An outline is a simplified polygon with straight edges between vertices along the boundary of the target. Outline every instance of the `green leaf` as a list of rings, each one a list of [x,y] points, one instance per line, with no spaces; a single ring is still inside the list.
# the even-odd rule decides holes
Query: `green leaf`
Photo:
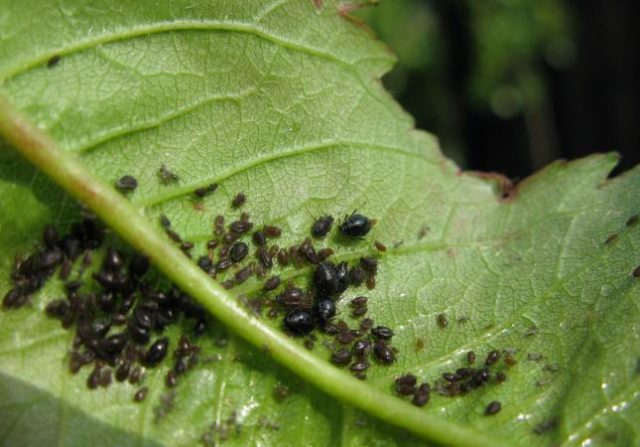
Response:
[[[65,365],[72,335],[40,311],[62,291],[58,280],[51,281],[33,299],[32,307],[0,313],[0,434],[5,445],[192,445],[208,441],[237,445],[421,445],[427,439],[458,445],[631,445],[637,443],[640,387],[639,286],[631,273],[639,263],[640,225],[624,225],[639,210],[640,169],[607,180],[616,159],[602,154],[571,163],[556,163],[502,195],[499,177],[461,173],[441,155],[433,138],[412,128],[412,122],[380,87],[378,79],[393,62],[386,50],[338,12],[338,2],[326,1],[318,10],[311,1],[170,1],[152,5],[108,1],[0,2],[0,133],[5,139],[0,148],[0,275],[5,293],[15,254],[30,252],[47,222],[64,228],[77,217],[78,210],[68,193],[94,210],[123,240],[150,256],[159,270],[208,308],[219,321],[202,343],[205,361],[171,392],[162,385],[169,362],[147,373],[150,396],[141,404],[133,403],[134,386],[120,384],[92,392],[86,388],[87,370],[71,376]],[[324,242],[336,250],[335,258],[354,261],[364,255],[377,255],[380,263],[376,289],[349,290],[348,296],[369,295],[369,317],[394,329],[399,361],[389,367],[374,365],[363,383],[329,365],[329,353],[319,342],[313,352],[281,333],[278,322],[252,316],[236,296],[262,296],[262,283],[252,279],[228,292],[212,281],[168,241],[157,222],[162,213],[170,217],[176,230],[203,252],[216,214],[236,217],[228,202],[240,190],[248,196],[246,208],[257,225],[276,224],[283,228],[282,247],[306,238],[314,218],[326,212],[338,217],[357,209],[379,220],[366,239],[349,244],[333,236]],[[443,373],[465,365],[466,351],[475,350],[481,362],[491,349],[508,350],[517,362],[506,370],[507,380],[452,399],[435,394],[423,410],[392,396],[392,378],[408,371],[431,383]],[[122,174],[134,174],[141,186],[126,200],[110,187]],[[220,188],[194,209],[191,192],[216,181]],[[179,175],[181,181],[167,186],[158,181],[157,170],[163,163]],[[305,283],[310,269],[277,268],[281,276]],[[272,394],[277,383],[288,385],[291,394],[281,403]],[[502,411],[490,417],[483,412],[492,400],[502,401]],[[372,241],[383,241],[390,249],[377,254]],[[344,316],[349,315],[348,298],[338,305]],[[61,54],[59,64],[47,69],[47,60]],[[448,327],[438,327],[439,314],[447,314]]]

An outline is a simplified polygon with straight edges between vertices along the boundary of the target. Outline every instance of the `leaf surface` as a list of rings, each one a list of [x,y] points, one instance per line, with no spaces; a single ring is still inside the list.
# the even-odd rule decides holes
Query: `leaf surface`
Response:
[[[82,178],[108,203],[115,203],[108,186],[125,173],[140,181],[128,207],[95,208],[129,242],[134,231],[153,233],[152,241],[163,239],[158,216],[169,215],[176,230],[203,254],[215,214],[238,215],[228,204],[238,191],[248,195],[246,209],[258,225],[275,224],[283,228],[281,247],[306,238],[314,218],[326,213],[341,217],[355,209],[379,220],[365,240],[348,244],[333,235],[323,243],[336,249],[336,259],[354,262],[366,255],[379,256],[379,273],[374,291],[350,289],[347,296],[369,295],[369,317],[394,329],[399,361],[388,367],[374,365],[365,386],[391,395],[393,378],[408,371],[431,382],[465,364],[466,352],[473,349],[481,362],[491,349],[511,352],[516,364],[504,368],[508,380],[453,399],[435,394],[427,407],[410,412],[420,411],[428,428],[435,417],[450,421],[451,442],[462,443],[454,428],[470,427],[492,440],[525,445],[629,445],[637,443],[640,344],[638,338],[640,286],[631,273],[639,263],[640,226],[624,225],[638,211],[639,169],[607,181],[616,157],[604,154],[570,163],[557,162],[501,197],[498,178],[463,173],[442,157],[432,136],[412,129],[412,122],[380,87],[378,78],[391,66],[392,56],[365,32],[338,15],[337,2],[326,2],[319,10],[310,1],[171,1],[152,6],[136,2],[25,1],[18,7],[9,0],[0,3],[0,95],[54,140],[64,152],[63,163],[84,166],[91,174]],[[191,445],[210,442],[243,445],[419,445],[423,442],[319,391],[316,386],[380,417],[396,398],[376,402],[339,373],[324,382],[303,368],[316,365],[301,344],[278,338],[278,321],[260,321],[273,329],[264,342],[289,351],[288,358],[262,350],[248,318],[216,323],[203,347],[207,359],[171,393],[162,384],[168,363],[147,374],[151,393],[142,405],[133,403],[134,386],[120,385],[97,391],[86,390],[86,370],[73,377],[65,366],[72,335],[38,310],[61,293],[61,283],[52,280],[33,300],[33,308],[0,312],[1,435],[5,445],[120,445]],[[14,255],[30,251],[47,222],[63,227],[78,217],[75,202],[46,176],[20,158],[5,141],[0,152],[0,235],[2,292],[6,292]],[[252,279],[228,292],[212,285],[206,303],[217,310],[237,295],[261,296],[262,282]],[[192,267],[187,257],[172,258],[157,266],[174,280]],[[27,153],[7,124],[15,115],[3,105],[0,128],[18,150]],[[41,169],[77,197],[84,194],[52,165]],[[310,269],[276,268],[280,275],[303,284],[309,279]],[[193,190],[217,182],[219,189],[194,208]],[[156,173],[163,163],[181,178],[173,185],[162,184]],[[289,385],[291,394],[281,403],[272,394],[277,383]],[[502,402],[502,412],[488,418],[483,411],[493,399]],[[310,354],[325,363],[330,353],[319,343]],[[385,242],[389,250],[377,254],[372,240]],[[338,305],[343,317],[350,313],[346,297]],[[403,422],[401,413],[396,424],[414,430],[419,423]],[[150,255],[160,257],[161,243],[149,247]],[[448,327],[438,327],[437,315],[446,314]],[[53,55],[62,56],[57,66],[45,66]],[[202,279],[182,276],[183,284]]]

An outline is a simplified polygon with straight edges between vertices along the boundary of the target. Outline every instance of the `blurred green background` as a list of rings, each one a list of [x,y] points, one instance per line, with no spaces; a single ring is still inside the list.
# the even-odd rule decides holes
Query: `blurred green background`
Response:
[[[375,5],[359,9],[354,14],[365,21],[399,57],[398,66],[383,79],[388,89],[415,118],[418,127],[435,133],[440,139],[444,152],[466,169],[498,171],[518,180],[557,158],[571,159],[595,152],[618,151],[623,157],[619,172],[640,163],[640,2],[635,0],[381,0]]]

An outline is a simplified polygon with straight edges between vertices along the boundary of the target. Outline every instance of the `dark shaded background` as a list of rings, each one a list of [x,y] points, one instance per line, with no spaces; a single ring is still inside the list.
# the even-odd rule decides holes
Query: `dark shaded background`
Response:
[[[399,65],[383,80],[391,92],[415,118],[418,127],[439,135],[444,152],[465,168],[501,172],[515,179],[522,178],[557,158],[573,159],[595,152],[618,151],[623,157],[617,172],[640,164],[640,1],[631,0],[381,0],[378,6],[361,9],[358,13],[398,55]]]

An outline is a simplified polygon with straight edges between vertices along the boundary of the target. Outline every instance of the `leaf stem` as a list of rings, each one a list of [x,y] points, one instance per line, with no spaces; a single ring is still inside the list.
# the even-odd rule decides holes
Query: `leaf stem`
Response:
[[[507,444],[474,430],[427,413],[397,398],[363,383],[313,355],[282,332],[266,324],[243,308],[233,296],[191,262],[144,218],[130,203],[113,188],[87,170],[74,156],[60,149],[48,134],[23,117],[0,96],[0,135],[7,139],[23,157],[45,173],[77,199],[90,208],[127,242],[150,258],[156,267],[169,277],[173,282],[197,300],[233,332],[262,350],[283,365],[330,395],[389,423],[406,429],[423,438],[449,445],[486,447],[499,447]]]

